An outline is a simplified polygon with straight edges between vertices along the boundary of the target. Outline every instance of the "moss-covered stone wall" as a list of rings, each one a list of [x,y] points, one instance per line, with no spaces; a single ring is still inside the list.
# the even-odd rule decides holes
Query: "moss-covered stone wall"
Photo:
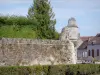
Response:
[[[67,41],[53,40],[38,40],[30,39],[12,38],[14,39],[10,38],[1,38],[0,41],[0,65],[8,65],[6,66],[21,65],[19,66],[24,65],[24,66],[27,65],[25,66],[32,65],[48,65],[55,64],[53,65],[60,64],[75,64],[76,62],[75,57],[74,59],[75,55],[74,47],[73,43],[71,43],[68,39]]]

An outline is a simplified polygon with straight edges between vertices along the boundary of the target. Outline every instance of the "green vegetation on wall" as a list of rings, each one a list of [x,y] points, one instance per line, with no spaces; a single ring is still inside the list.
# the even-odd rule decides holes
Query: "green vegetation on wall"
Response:
[[[35,25],[37,23],[33,20],[34,21],[30,21],[27,17],[23,16],[19,16],[13,15],[11,16],[7,15],[9,16],[5,15],[7,16],[0,15],[0,26],[5,25],[19,25],[17,26],[23,25],[21,26],[25,25],[23,26],[28,25]]]
[[[78,65],[54,65],[48,66],[50,65],[40,66],[41,65],[35,66],[11,66],[5,67],[7,66],[3,67],[0,67],[0,75],[100,75],[100,65],[96,64],[82,64]]]
[[[13,25],[10,26],[8,25],[4,26],[1,26],[0,29],[0,37],[13,38],[31,38],[35,39],[36,37],[36,33],[33,29],[32,31],[32,27],[28,25],[24,26],[23,27],[19,29],[19,26]]]

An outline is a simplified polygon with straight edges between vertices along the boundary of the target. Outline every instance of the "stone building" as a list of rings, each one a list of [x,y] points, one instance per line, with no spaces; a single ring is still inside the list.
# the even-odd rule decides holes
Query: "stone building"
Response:
[[[100,59],[100,33],[95,36],[91,36],[85,37],[87,36],[83,37],[79,37],[83,40],[83,42],[79,47],[77,52],[78,54],[78,56],[77,56],[79,60],[91,61],[95,60],[99,61]]]
[[[63,28],[61,33],[60,40],[64,40],[68,39],[72,41],[77,41],[79,38],[78,25],[77,27],[76,20],[74,18],[70,18],[68,21],[68,25]]]
[[[68,25],[63,28],[60,35],[60,39],[61,41],[70,40],[74,45],[74,46],[75,52],[74,50],[76,57],[76,61],[77,59],[77,49],[82,43],[83,42],[80,38],[80,34],[78,30],[78,26],[77,26],[75,18],[74,19],[73,17],[68,20]]]
[[[68,25],[63,28],[61,34],[60,33],[61,37],[60,35],[60,40],[65,41],[66,40],[70,40],[74,45],[74,46],[76,57],[77,62],[79,60],[83,61],[82,60],[90,61],[91,60],[92,61],[95,57],[96,60],[100,60],[100,50],[99,52],[100,48],[100,33],[95,36],[87,36],[81,37],[79,32],[78,29],[78,24],[77,26],[75,18],[70,18],[68,21]]]

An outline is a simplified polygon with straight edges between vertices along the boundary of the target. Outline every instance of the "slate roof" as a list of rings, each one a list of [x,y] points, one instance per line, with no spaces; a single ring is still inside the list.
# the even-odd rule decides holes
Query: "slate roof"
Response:
[[[100,33],[99,32],[96,36],[96,37],[100,37]]]

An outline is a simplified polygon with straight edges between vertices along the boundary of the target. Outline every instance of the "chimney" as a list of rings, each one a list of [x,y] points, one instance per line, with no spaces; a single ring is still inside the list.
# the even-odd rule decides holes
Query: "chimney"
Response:
[[[88,41],[90,41],[90,39],[92,38],[88,37]]]

